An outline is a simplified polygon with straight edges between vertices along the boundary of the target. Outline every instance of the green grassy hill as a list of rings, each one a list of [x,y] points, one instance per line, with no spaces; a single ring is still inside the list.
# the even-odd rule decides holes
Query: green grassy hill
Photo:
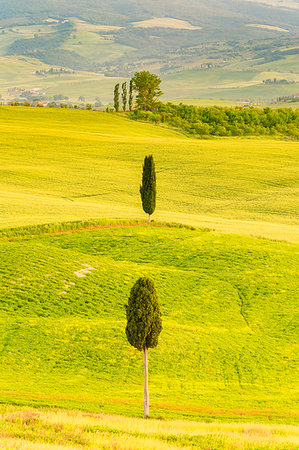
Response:
[[[0,131],[2,146],[2,176],[0,182],[0,226],[4,228],[10,226],[98,218],[130,218],[139,219],[145,217],[140,207],[139,190],[142,164],[145,154],[153,153],[156,161],[158,182],[158,198],[156,219],[186,223],[193,225],[211,227],[221,231],[262,236],[298,242],[298,142],[259,138],[251,139],[228,138],[207,140],[190,139],[174,131],[153,125],[131,121],[120,115],[84,111],[2,107],[0,111]]]
[[[2,334],[0,338],[1,358],[0,380],[1,384],[0,401],[22,405],[69,407],[101,412],[140,415],[142,408],[143,359],[141,354],[127,343],[125,335],[125,305],[132,284],[139,276],[148,275],[155,279],[163,311],[163,329],[159,346],[150,352],[150,376],[152,417],[209,418],[231,420],[271,421],[293,423],[296,419],[296,309],[298,289],[298,245],[201,231],[144,225],[136,227],[113,228],[0,239],[1,260],[0,317]]]
[[[165,98],[183,98],[214,99],[216,103],[216,99],[242,101],[250,101],[262,104],[270,100],[275,100],[281,96],[294,95],[299,89],[299,78],[298,71],[293,73],[289,72],[288,68],[284,73],[282,63],[279,71],[271,69],[268,70],[261,68],[253,70],[245,67],[241,70],[228,67],[218,68],[207,70],[189,70],[163,76],[163,85],[166,94]],[[263,80],[269,78],[286,79],[294,82],[284,85],[269,85],[263,84]],[[251,61],[248,65],[253,63]]]
[[[142,412],[143,388],[143,356],[128,344],[125,337],[125,305],[132,285],[139,276],[148,275],[156,281],[163,314],[163,330],[158,348],[150,352],[151,413],[154,418],[291,423],[297,422],[296,403],[296,306],[298,298],[298,143],[284,140],[239,138],[200,140],[192,139],[167,128],[131,121],[122,115],[101,113],[89,111],[2,107],[0,111],[1,159],[0,204],[1,229],[0,236],[0,355],[0,403],[39,407],[57,406],[97,412],[137,416]],[[158,184],[158,202],[154,218],[211,227],[226,233],[158,225],[150,226],[133,220],[145,218],[140,206],[139,186],[144,155],[150,153],[155,156]],[[39,432],[40,423],[10,415],[8,407],[2,407],[6,419],[2,424],[5,439],[27,437]],[[175,435],[171,438],[180,445],[232,445],[239,430],[233,429],[234,440],[190,440],[190,429],[184,439]],[[124,433],[115,430],[114,419],[108,418],[102,433]],[[56,225],[4,230],[13,226],[41,224],[56,221]],[[166,428],[157,439],[172,446]],[[149,438],[139,429],[127,439]],[[95,221],[75,224],[58,224],[67,220],[87,221],[90,217]],[[109,225],[109,219],[126,220],[123,226]],[[248,235],[278,238],[287,242],[252,238]],[[18,425],[26,423],[26,435],[17,431]],[[44,438],[52,428],[41,424]],[[63,428],[56,426],[56,438]]]

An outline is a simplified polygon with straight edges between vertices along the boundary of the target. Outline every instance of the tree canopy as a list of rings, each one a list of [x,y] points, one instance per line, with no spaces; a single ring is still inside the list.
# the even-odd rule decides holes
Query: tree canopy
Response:
[[[136,103],[138,108],[146,111],[154,109],[157,104],[157,99],[163,94],[160,88],[161,80],[158,76],[147,71],[143,71],[141,72],[136,72],[132,80],[133,88],[137,92],[136,99]]]
[[[131,290],[126,310],[127,321],[126,332],[127,338],[130,344],[141,351],[148,348],[152,348],[158,346],[158,338],[162,328],[162,324],[160,308],[154,282],[152,279],[145,277],[141,277],[135,283]]]

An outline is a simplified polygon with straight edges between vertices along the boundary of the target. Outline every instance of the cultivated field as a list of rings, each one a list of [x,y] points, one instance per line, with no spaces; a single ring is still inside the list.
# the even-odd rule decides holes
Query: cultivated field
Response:
[[[138,22],[134,22],[132,26],[143,28],[169,28],[176,29],[195,30],[199,30],[202,28],[200,27],[196,27],[185,21],[172,18],[163,17],[161,18],[155,18]]]
[[[2,107],[0,111],[1,156],[2,177],[0,183],[0,224],[2,228],[10,226],[96,218],[140,219],[144,217],[140,207],[139,190],[142,163],[145,154],[153,153],[156,161],[158,181],[158,199],[156,219],[214,228],[221,231],[255,235],[298,242],[298,142],[259,138],[251,139],[228,138],[205,140],[190,139],[172,130],[148,124],[132,122],[120,115],[81,111]]]
[[[269,30],[273,30],[283,32],[288,32],[290,31],[276,26],[267,25],[259,24],[247,24],[248,27],[255,27]]]

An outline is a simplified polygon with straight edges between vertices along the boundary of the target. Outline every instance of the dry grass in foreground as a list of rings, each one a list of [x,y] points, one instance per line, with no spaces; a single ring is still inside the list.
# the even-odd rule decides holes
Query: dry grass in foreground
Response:
[[[24,449],[95,448],[118,449],[162,449],[185,448],[220,449],[294,449],[299,447],[299,428],[291,425],[275,425],[223,423],[202,423],[178,420],[148,420],[100,414],[92,414],[75,411],[44,409],[22,408],[11,406],[1,406],[0,437],[0,448],[13,449]]]

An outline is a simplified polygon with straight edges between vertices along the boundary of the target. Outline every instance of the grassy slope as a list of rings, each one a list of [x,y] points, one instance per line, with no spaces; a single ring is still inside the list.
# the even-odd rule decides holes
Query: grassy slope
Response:
[[[170,420],[165,421],[136,419],[98,414],[85,414],[81,412],[43,409],[21,408],[10,407],[0,407],[2,415],[2,422],[0,426],[2,433],[1,443],[11,449],[19,448],[34,449],[65,449],[67,445],[73,448],[112,448],[136,450],[145,449],[210,448],[220,448],[225,450],[238,449],[280,449],[289,450],[297,448],[298,436],[298,428],[288,425],[233,424],[213,423],[201,423],[188,421]]]
[[[163,311],[164,328],[158,348],[150,351],[150,373],[152,416],[168,417],[203,418],[283,422],[290,423],[296,421],[296,328],[295,313],[298,290],[298,245],[207,232],[140,226],[21,238],[1,242],[0,339],[1,358],[0,381],[0,401],[35,406],[52,405],[115,413],[137,415],[141,413],[142,397],[142,355],[127,344],[124,332],[125,322],[124,306],[133,282],[141,275],[149,275],[155,279]],[[84,278],[77,275],[84,269],[89,269]]]
[[[25,108],[0,108],[0,131],[2,144],[0,194],[0,223],[2,228],[6,226],[90,218],[143,218],[140,210],[139,189],[141,165],[145,154],[153,153],[157,164],[158,186],[158,201],[156,217],[160,219],[213,227],[221,231],[259,235],[298,242],[298,172],[297,143],[270,139],[218,139],[203,141],[187,138],[173,131],[152,125],[132,122],[120,116],[92,112]]]
[[[94,102],[95,97],[99,96],[103,102],[109,103],[111,100],[111,93],[115,84],[120,79],[104,77],[101,73],[82,72],[78,71],[74,74],[67,75],[62,77],[52,75],[45,78],[36,76],[34,71],[43,69],[48,70],[52,67],[31,58],[11,57],[0,57],[0,93],[3,99],[7,101],[16,98],[20,98],[19,94],[12,94],[8,95],[7,89],[17,87],[28,90],[38,87],[44,90],[48,96],[52,96],[56,94],[62,94],[68,97],[74,102],[78,102],[78,97],[84,95],[86,102],[90,101]]]
[[[230,69],[192,70],[184,71],[169,75],[163,76],[163,88],[167,98],[199,98],[233,100],[237,100],[242,101],[251,99],[254,101],[268,99],[275,99],[279,96],[295,94],[298,90],[299,85],[298,80],[298,73],[281,72],[282,68],[277,73],[277,69],[267,71],[268,67],[262,68],[256,68],[252,69],[247,62],[241,70],[238,66],[234,69],[234,63]],[[293,81],[297,81],[297,83],[286,85],[263,85],[262,80],[268,78],[285,78]]]

